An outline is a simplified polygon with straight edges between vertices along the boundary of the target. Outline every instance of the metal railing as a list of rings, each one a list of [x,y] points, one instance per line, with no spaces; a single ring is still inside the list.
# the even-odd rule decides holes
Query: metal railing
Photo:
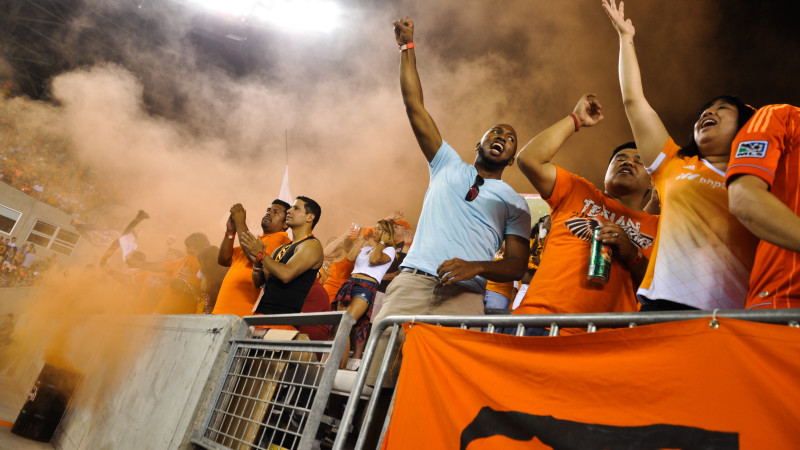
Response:
[[[784,324],[795,327],[800,327],[800,307],[799,309],[765,310],[668,311],[660,312],[522,315],[452,316],[429,315],[425,316],[391,316],[374,325],[364,352],[362,363],[349,397],[333,447],[334,450],[342,450],[349,437],[346,431],[352,428],[357,405],[364,388],[369,368],[373,361],[378,339],[384,331],[390,329],[388,349],[393,349],[398,339],[404,323],[411,322],[466,328],[485,328],[491,333],[499,329],[516,328],[516,336],[522,336],[527,327],[550,328],[550,336],[558,335],[560,328],[582,328],[591,333],[600,328],[619,328],[701,318],[710,318],[712,327],[717,317],[721,317],[765,323]],[[367,433],[373,421],[382,389],[374,389],[355,445],[356,450],[364,449]],[[386,351],[381,361],[375,386],[382,386],[395,354],[391,351]],[[394,393],[384,421],[380,439],[385,435],[391,417],[394,400]]]
[[[311,449],[324,412],[337,370],[354,321],[350,315],[341,312],[246,316],[245,323],[251,326],[289,325],[295,326],[312,325],[339,325],[334,339],[323,341],[295,340],[268,340],[250,338],[250,327],[242,327],[239,334],[230,341],[229,355],[223,373],[212,394],[209,408],[198,430],[192,436],[193,443],[208,449],[271,449],[276,448]]]

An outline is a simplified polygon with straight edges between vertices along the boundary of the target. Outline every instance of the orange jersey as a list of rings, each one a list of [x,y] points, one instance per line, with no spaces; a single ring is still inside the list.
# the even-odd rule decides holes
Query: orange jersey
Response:
[[[241,317],[253,314],[253,310],[261,289],[254,286],[252,279],[253,264],[239,247],[234,247],[230,268],[223,280],[212,314],[233,314]],[[261,240],[266,246],[266,252],[270,255],[279,247],[292,241],[286,232],[279,232],[261,236]]]
[[[332,263],[330,267],[328,276],[323,287],[328,294],[329,300],[333,302],[338,291],[344,283],[349,279],[354,268],[354,262],[348,261],[346,257],[341,260]]]
[[[795,214],[800,215],[800,114],[800,108],[785,104],[766,106],[760,109],[740,131],[733,143],[733,151],[727,175],[727,182],[737,175],[748,174],[763,179],[770,187],[770,192],[790,208]],[[750,278],[746,308],[800,308],[800,254],[762,240],[759,244]]]
[[[663,299],[702,309],[732,309],[744,307],[748,280],[754,257],[757,240],[736,218],[729,214],[725,174],[700,157],[678,157],[679,147],[670,138],[648,171],[650,172],[661,200],[661,217],[654,251],[638,294],[652,300]]]
[[[194,255],[188,255],[183,258],[173,261],[165,262],[164,267],[169,279],[166,283],[164,292],[155,312],[161,314],[196,314],[198,304],[201,280],[200,275],[200,263]]]
[[[645,257],[650,257],[657,228],[658,217],[642,211],[635,211],[624,206],[595,188],[590,182],[559,167],[552,195],[546,200],[551,207],[551,226],[538,270],[531,281],[521,304],[512,314],[582,313],[597,312],[630,312],[638,310],[638,303],[635,297],[630,271],[624,263],[613,258],[608,282],[601,286],[592,285],[587,280],[593,229],[605,222],[614,222],[625,230],[633,244],[639,248]],[[563,335],[578,331],[565,329]]]

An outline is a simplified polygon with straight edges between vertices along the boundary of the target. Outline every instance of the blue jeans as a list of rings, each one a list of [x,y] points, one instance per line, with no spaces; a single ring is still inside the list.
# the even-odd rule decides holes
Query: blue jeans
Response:
[[[504,309],[509,309],[510,300],[502,294],[492,291],[487,290],[485,294],[484,300],[484,304],[485,308]]]

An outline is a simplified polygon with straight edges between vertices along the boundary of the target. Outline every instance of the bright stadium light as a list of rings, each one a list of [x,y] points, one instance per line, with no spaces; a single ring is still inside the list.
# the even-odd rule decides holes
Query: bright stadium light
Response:
[[[243,18],[252,12],[257,2],[253,0],[187,0],[187,3],[193,3],[206,9],[225,14]]]
[[[337,27],[342,11],[336,3],[324,0],[266,0],[259,3],[253,11],[254,16],[275,26],[291,31],[327,31]]]
[[[239,18],[243,20],[253,19],[290,31],[327,31],[337,27],[339,22],[342,11],[338,4],[328,0],[183,0],[184,2],[193,4],[208,10]]]

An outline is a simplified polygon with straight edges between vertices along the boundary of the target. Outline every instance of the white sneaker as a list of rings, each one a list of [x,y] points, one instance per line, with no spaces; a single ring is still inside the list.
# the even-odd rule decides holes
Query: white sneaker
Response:
[[[361,362],[361,359],[349,359],[346,364],[346,370],[348,370],[357,371],[360,366]]]

